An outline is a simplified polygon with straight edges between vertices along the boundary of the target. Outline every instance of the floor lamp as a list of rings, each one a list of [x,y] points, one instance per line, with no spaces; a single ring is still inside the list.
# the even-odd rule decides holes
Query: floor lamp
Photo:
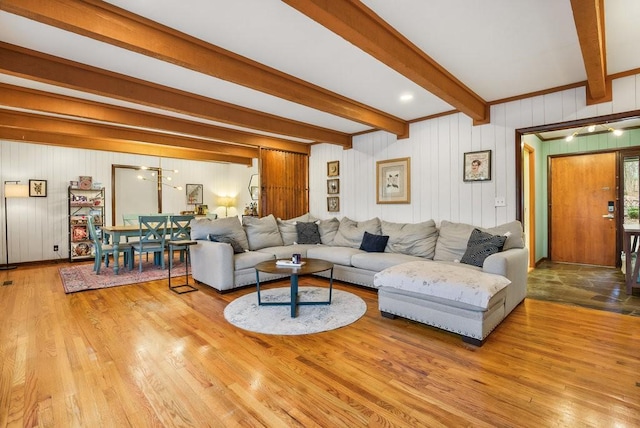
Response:
[[[18,266],[13,265],[9,265],[8,231],[7,204],[7,200],[11,198],[22,198],[29,197],[29,186],[19,184],[19,181],[4,181],[4,208],[5,214],[4,218],[5,222],[5,248],[6,262],[4,266],[0,266],[0,270],[9,270],[14,269]]]

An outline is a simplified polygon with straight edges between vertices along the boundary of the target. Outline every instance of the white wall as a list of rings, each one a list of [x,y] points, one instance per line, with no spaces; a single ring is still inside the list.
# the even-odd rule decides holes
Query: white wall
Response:
[[[106,190],[105,223],[111,225],[111,164],[157,167],[180,170],[174,175],[173,184],[185,188],[185,184],[204,184],[203,203],[208,205],[210,210],[224,216],[225,208],[218,208],[216,195],[225,196],[236,196],[236,208],[229,209],[229,216],[242,214],[243,208],[251,201],[247,187],[252,173],[257,173],[257,162],[251,167],[233,164],[191,161],[136,155],[4,141],[0,141],[0,181],[19,180],[26,185],[29,179],[47,180],[48,194],[46,198],[9,199],[7,204],[8,214],[9,262],[13,263],[68,258],[68,226],[67,189],[70,181],[82,175],[92,176],[94,181],[102,182]],[[185,210],[192,210],[193,206],[187,206],[185,190],[179,191],[165,186],[163,193],[163,212],[179,212]],[[4,218],[4,199],[0,211],[1,239],[0,265],[6,261]],[[53,245],[59,245],[59,252],[53,252]],[[0,182],[0,195],[4,198],[3,189]]]
[[[516,215],[515,160],[516,153],[515,134],[516,129],[600,116],[640,109],[640,74],[615,80],[613,84],[613,101],[591,106],[586,105],[585,88],[578,88],[492,106],[490,124],[473,127],[471,119],[460,113],[412,124],[409,139],[397,140],[395,136],[381,131],[355,137],[353,149],[345,150],[328,144],[314,145],[311,152],[310,173],[310,212],[319,218],[347,216],[355,220],[365,220],[376,216],[389,221],[416,222],[431,219],[457,221],[487,227],[514,220]],[[411,204],[376,205],[376,161],[400,157],[411,157]],[[463,182],[462,176],[464,152],[492,149],[492,180],[487,182]],[[326,162],[340,160],[340,213],[329,213],[326,209]],[[506,197],[507,207],[494,207],[496,197]]]

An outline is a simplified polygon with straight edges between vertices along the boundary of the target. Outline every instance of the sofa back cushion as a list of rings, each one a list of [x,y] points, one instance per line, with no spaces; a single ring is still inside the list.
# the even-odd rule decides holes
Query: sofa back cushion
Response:
[[[249,249],[249,246],[246,234],[238,217],[236,216],[218,219],[201,218],[197,218],[191,221],[190,225],[191,231],[191,238],[196,240],[201,239],[208,239],[209,234],[219,237],[227,236],[234,239],[244,250]]]
[[[434,260],[445,261],[452,261],[461,260],[466,251],[468,242],[472,232],[476,227],[468,224],[460,223],[454,223],[443,220],[440,225],[438,237],[435,250]],[[511,248],[524,248],[524,241],[522,225],[518,220],[491,228],[477,228],[482,231],[494,235],[505,235],[507,237],[502,250],[507,250]]]
[[[280,234],[284,245],[294,245],[297,241],[297,236],[296,221],[293,221],[277,219],[277,223]]]
[[[337,233],[334,238],[333,245],[346,247],[359,248],[363,239],[364,233],[365,231],[375,235],[379,235],[381,231],[380,226],[380,221],[377,217],[366,221],[357,222],[346,217],[343,217],[340,222]]]
[[[320,235],[321,243],[325,245],[333,245],[335,236],[338,230],[340,223],[335,217],[330,219],[324,220],[320,220],[318,223],[318,228]]]
[[[273,214],[261,218],[253,217],[243,217],[243,222],[246,233],[248,244],[250,250],[257,250],[268,247],[281,246],[284,244],[279,230],[277,222]]]
[[[389,235],[386,251],[392,253],[398,253],[433,259],[435,252],[436,244],[438,237],[438,231],[434,220],[429,220],[424,222],[412,224],[408,223],[395,223],[382,220],[381,225],[382,235]]]

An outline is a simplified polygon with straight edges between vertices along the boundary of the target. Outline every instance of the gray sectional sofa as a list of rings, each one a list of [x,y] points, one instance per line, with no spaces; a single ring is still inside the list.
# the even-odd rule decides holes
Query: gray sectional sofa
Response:
[[[525,297],[528,253],[524,245],[522,226],[517,221],[489,229],[482,229],[466,224],[442,221],[438,228],[433,220],[417,223],[394,223],[375,218],[364,221],[355,221],[348,218],[320,220],[307,215],[288,220],[277,219],[272,215],[261,218],[243,217],[243,224],[235,217],[214,220],[198,218],[191,223],[191,237],[199,242],[191,248],[192,275],[196,281],[224,292],[256,283],[255,265],[263,260],[290,259],[295,252],[305,257],[322,259],[334,263],[333,279],[378,289],[379,308],[385,317],[401,316],[459,334],[465,341],[480,345],[489,334]],[[261,273],[260,280],[264,281],[287,276]],[[502,250],[491,247],[496,243]]]

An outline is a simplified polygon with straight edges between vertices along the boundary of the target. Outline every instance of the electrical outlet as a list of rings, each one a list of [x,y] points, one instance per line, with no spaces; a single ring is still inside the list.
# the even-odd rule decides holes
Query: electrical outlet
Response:
[[[59,247],[58,245],[54,245],[53,247],[53,251],[55,252],[59,251]]]
[[[506,205],[506,201],[504,197],[496,197],[495,200],[495,207],[505,207]]]

